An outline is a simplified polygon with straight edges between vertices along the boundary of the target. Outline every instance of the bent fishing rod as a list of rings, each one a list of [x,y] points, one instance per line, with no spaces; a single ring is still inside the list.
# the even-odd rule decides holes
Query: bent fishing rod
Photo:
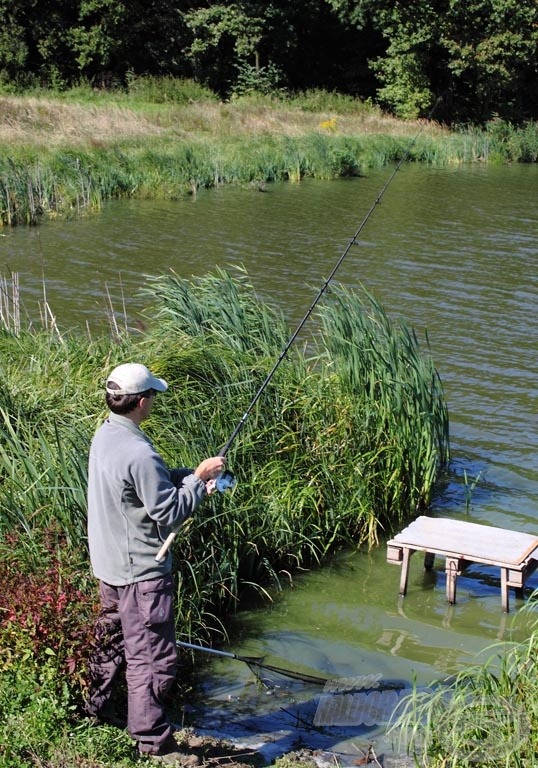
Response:
[[[428,123],[432,118],[443,97],[442,94],[436,101],[430,112],[407,146],[399,161],[378,194],[352,237],[348,243],[302,319],[288,340],[278,358],[275,362],[225,444],[217,455],[225,457],[231,446],[243,428],[248,418],[303,328],[308,321],[353,246],[359,245],[359,238],[363,231],[403,164],[408,158],[412,149]],[[221,492],[234,487],[235,479],[232,473],[227,470],[217,478],[216,489]],[[180,529],[171,532],[163,544],[156,557],[157,562],[162,562]]]

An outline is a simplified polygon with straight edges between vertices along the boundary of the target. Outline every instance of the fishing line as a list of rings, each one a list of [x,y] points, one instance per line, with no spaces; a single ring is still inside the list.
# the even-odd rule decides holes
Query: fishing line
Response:
[[[365,227],[404,163],[408,158],[414,146],[442,100],[443,94],[437,100],[418,130],[409,143],[397,164],[375,199],[352,237],[345,248],[302,319],[290,337],[279,356],[256,393],[225,444],[217,455],[225,457],[236,438],[244,426],[249,416],[279,367],[286,357],[289,350],[312,314],[317,305],[327,290],[331,282],[352,248],[359,244],[359,238]],[[235,479],[232,473],[227,470],[217,478],[216,487],[218,491],[223,492],[235,486]],[[159,563],[163,560],[177,533],[172,531],[155,557]]]

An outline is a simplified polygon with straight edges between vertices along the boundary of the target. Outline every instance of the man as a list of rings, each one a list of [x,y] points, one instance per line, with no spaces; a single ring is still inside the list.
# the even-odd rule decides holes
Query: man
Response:
[[[211,490],[215,479],[224,469],[226,459],[218,456],[204,459],[195,470],[169,469],[139,426],[151,411],[156,393],[168,390],[167,382],[153,375],[145,365],[128,362],[114,369],[106,382],[106,401],[111,413],[94,435],[90,449],[88,479],[88,537],[92,569],[100,584],[101,609],[96,628],[96,648],[90,663],[90,684],[86,712],[105,722],[112,721],[111,695],[117,671],[125,660],[128,701],[128,731],[138,744],[139,752],[160,758],[161,762],[191,764],[198,760],[194,756],[182,756],[165,713],[164,699],[174,680],[176,672],[176,656],[171,553],[160,563],[155,558],[167,535],[192,514]]]

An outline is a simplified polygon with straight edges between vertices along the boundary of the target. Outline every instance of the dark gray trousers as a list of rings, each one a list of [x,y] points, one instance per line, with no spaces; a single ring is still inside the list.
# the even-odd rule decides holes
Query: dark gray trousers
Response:
[[[89,697],[87,705],[88,713],[97,716],[106,715],[118,670],[125,660],[128,697],[128,730],[142,753],[156,753],[172,734],[172,728],[165,715],[164,700],[175,678],[177,666],[177,653],[174,621],[172,576],[167,576],[124,586],[116,587],[100,582],[101,609],[96,623],[96,648],[89,665]]]

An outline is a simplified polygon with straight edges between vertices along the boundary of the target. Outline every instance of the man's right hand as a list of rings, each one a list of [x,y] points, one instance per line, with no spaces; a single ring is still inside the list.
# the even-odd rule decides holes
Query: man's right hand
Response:
[[[224,471],[226,463],[225,457],[221,456],[214,456],[206,459],[199,464],[194,473],[198,478],[205,482],[213,480]]]

